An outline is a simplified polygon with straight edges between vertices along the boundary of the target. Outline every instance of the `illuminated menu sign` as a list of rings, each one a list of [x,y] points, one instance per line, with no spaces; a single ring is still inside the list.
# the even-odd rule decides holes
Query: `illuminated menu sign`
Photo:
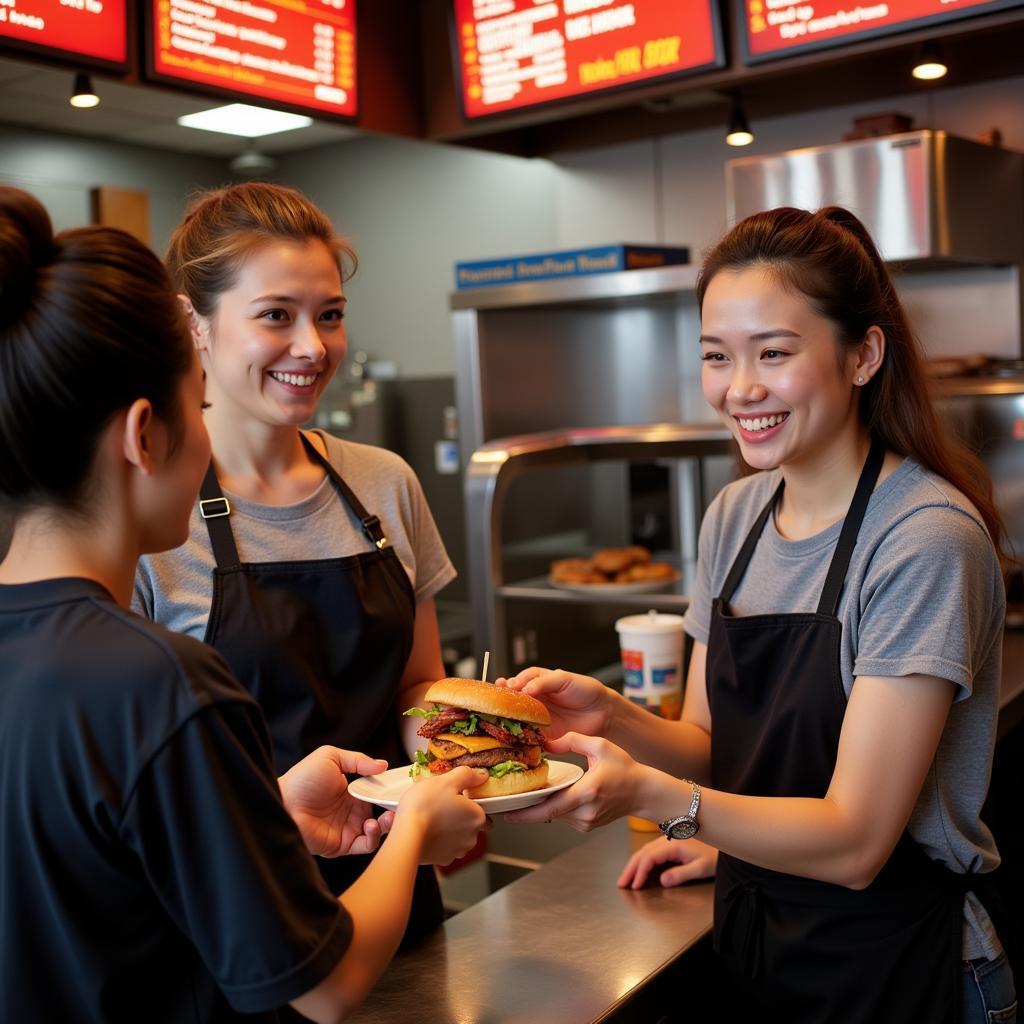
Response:
[[[891,34],[933,23],[1017,5],[1021,0],[867,0],[860,3],[850,0],[740,0],[740,23],[745,26],[744,38],[745,56],[749,62],[773,59],[797,53],[875,36]]]
[[[353,117],[357,114],[355,0],[152,0],[148,74],[159,80],[181,82],[307,111]]]
[[[464,112],[470,119],[600,92],[705,68],[721,66],[723,57],[714,0],[560,0],[546,3],[541,0],[454,0],[454,28]]]
[[[126,0],[0,0],[0,47],[8,40],[27,49],[37,49],[65,61],[85,58],[87,63],[125,67],[127,63],[127,26]]]

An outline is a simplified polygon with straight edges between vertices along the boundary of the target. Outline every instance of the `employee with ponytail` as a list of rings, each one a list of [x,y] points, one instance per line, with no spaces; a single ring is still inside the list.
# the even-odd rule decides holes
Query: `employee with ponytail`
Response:
[[[321,748],[277,779],[263,715],[214,650],[129,612],[137,557],[181,544],[211,450],[202,417],[203,378],[179,302],[159,261],[140,243],[118,230],[89,228],[54,235],[44,207],[24,192],[0,187],[0,518],[13,522],[13,536],[0,568],[0,1020],[12,1023],[85,1021],[118,1024],[277,1020],[275,1008],[290,1004],[315,1021],[336,1021],[360,1000],[387,964],[403,933],[419,862],[447,862],[469,849],[485,819],[480,807],[459,792],[479,781],[469,768],[458,779],[428,780],[402,799],[389,836],[370,869],[338,901],[324,886],[310,852],[331,857],[374,850],[389,825],[347,794],[344,773],[377,773],[384,764],[345,750]]]
[[[988,912],[998,909],[985,882],[1000,858],[980,815],[988,784],[996,727],[1004,596],[998,549],[1003,533],[983,468],[948,436],[930,403],[916,344],[886,269],[860,220],[838,207],[811,213],[785,208],[754,215],[734,227],[707,256],[698,284],[704,395],[732,432],[753,474],[726,487],[711,504],[701,528],[697,580],[684,624],[694,641],[682,721],[671,723],[643,713],[593,678],[530,668],[508,683],[547,701],[560,736],[550,749],[585,753],[592,767],[577,785],[512,818],[523,821],[559,818],[585,830],[630,813],[660,822],[668,837],[635,854],[619,885],[640,887],[658,865],[688,861],[687,840],[694,835],[719,850],[713,940],[758,1019],[800,1024],[1011,1021],[1017,1018],[1012,977]]]

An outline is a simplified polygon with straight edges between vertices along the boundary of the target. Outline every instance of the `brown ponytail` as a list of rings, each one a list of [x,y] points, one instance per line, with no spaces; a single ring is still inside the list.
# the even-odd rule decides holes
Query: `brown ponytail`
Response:
[[[1005,530],[994,500],[991,480],[981,460],[946,430],[931,402],[920,349],[887,270],[868,231],[856,216],[841,207],[827,207],[814,213],[785,207],[752,215],[739,223],[706,255],[696,290],[701,309],[708,285],[719,271],[759,266],[769,271],[782,286],[804,294],[820,314],[836,324],[841,344],[857,346],[873,324],[885,333],[886,349],[881,368],[860,391],[859,413],[870,434],[898,454],[909,456],[956,487],[975,505],[1004,563],[1011,561],[1006,552]]]
[[[212,315],[222,294],[232,287],[242,263],[254,248],[270,240],[281,239],[303,243],[313,240],[321,241],[334,256],[343,282],[355,272],[357,260],[353,249],[336,234],[328,217],[310,200],[298,190],[267,182],[248,182],[200,193],[171,237],[165,260],[168,269],[180,293],[187,295],[196,311],[205,318]]]

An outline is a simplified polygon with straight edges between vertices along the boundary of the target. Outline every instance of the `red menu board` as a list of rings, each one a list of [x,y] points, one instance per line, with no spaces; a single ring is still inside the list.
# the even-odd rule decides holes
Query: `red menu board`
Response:
[[[78,58],[85,58],[85,64],[114,65],[122,69],[127,66],[127,42],[128,38],[126,0],[0,0],[0,48],[7,39],[26,49],[36,50],[65,61],[80,62]]]
[[[239,98],[269,101],[271,105],[354,118],[357,112],[356,75],[356,0],[151,0],[148,30],[147,76],[167,82],[186,83]]]
[[[492,115],[722,65],[723,55],[715,0],[557,0],[454,0],[454,33],[464,112],[469,119]]]
[[[1017,5],[1024,0],[878,0],[862,0],[775,0],[739,0],[746,59],[751,63],[875,36],[892,34],[936,22],[959,18]]]

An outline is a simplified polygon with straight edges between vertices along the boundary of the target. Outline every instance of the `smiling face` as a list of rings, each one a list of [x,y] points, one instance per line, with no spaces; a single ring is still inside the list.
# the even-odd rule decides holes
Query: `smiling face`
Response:
[[[299,425],[312,417],[319,399],[347,351],[343,321],[345,302],[338,266],[330,250],[320,241],[271,240],[255,249],[242,264],[232,288],[220,295],[216,310],[210,318],[197,317],[195,335],[207,374],[207,398],[220,417],[226,411],[270,426]]]
[[[834,323],[816,312],[805,295],[787,289],[762,267],[718,271],[706,289],[702,312],[702,384],[705,397],[737,438],[744,460],[758,470],[784,465],[809,464],[856,440],[860,432],[855,379],[864,369],[862,346],[842,346]]]

